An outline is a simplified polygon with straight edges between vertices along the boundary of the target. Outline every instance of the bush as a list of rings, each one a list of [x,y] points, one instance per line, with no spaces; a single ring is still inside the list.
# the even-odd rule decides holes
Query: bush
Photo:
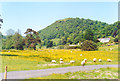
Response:
[[[115,37],[114,42],[118,42],[118,38],[116,38]]]
[[[80,46],[73,46],[65,45],[64,49],[80,49]]]
[[[60,45],[56,48],[59,49],[64,49],[64,45]]]
[[[97,46],[101,46],[105,43],[100,42],[99,43],[98,41]]]
[[[85,40],[81,45],[81,49],[85,51],[93,51],[98,49],[97,44],[90,40]]]

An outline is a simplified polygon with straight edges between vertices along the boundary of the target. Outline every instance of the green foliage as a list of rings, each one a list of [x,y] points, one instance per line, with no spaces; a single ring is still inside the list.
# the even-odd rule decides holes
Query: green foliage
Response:
[[[41,41],[41,40],[37,32],[29,28],[28,28],[25,33],[26,34],[25,41],[26,48],[32,49],[36,50],[36,45],[42,42]]]
[[[5,42],[5,48],[8,49],[14,49],[15,48],[14,45],[14,41],[12,37],[14,36],[11,35],[7,36],[7,37],[3,44],[3,46]]]
[[[113,23],[115,24],[110,24],[110,25],[106,23],[98,21],[90,20],[91,19],[87,19],[81,18],[83,19],[77,18],[64,18],[66,19],[59,20],[50,25],[43,29],[39,31],[38,32],[40,36],[40,37],[43,41],[46,40],[60,39],[62,40],[59,40],[59,44],[57,40],[57,44],[54,45],[65,45],[67,43],[72,44],[76,44],[80,41],[82,42],[87,39],[96,42],[97,37],[98,38],[101,38],[111,36],[116,37],[114,36],[118,35],[118,22]],[[85,34],[88,33],[87,37],[86,38]],[[91,30],[91,31],[89,30],[90,28]],[[86,32],[87,31],[89,32]]]
[[[24,45],[23,37],[18,33],[15,33],[13,36],[14,44],[13,44],[16,49],[19,50],[17,49],[22,50],[24,49],[23,45]]]
[[[97,44],[90,40],[85,40],[81,45],[81,49],[85,51],[93,51],[98,49],[97,46]]]
[[[88,40],[92,40],[92,41],[96,42],[97,39],[96,39],[94,34],[92,30],[89,28],[85,31],[84,38],[84,39]]]
[[[53,41],[54,46],[60,45],[61,39],[57,38],[50,40]]]
[[[46,41],[46,45],[47,49],[48,47],[52,47],[53,45],[53,41],[48,41],[50,40]]]
[[[65,44],[64,49],[80,49],[82,47],[80,45],[76,46],[72,46],[66,45]]]
[[[59,45],[57,49],[64,49],[64,45]]]
[[[104,44],[105,43],[99,42],[98,41],[97,46],[100,46]]]
[[[114,42],[118,42],[118,38],[116,38],[115,37]]]

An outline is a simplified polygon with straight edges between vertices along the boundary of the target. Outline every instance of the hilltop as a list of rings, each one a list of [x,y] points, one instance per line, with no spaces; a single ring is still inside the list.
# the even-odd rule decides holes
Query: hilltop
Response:
[[[116,22],[113,24],[108,24],[104,22],[99,21],[95,20],[97,21],[94,20],[81,18],[82,19],[78,18],[67,18],[59,20],[58,20],[54,22],[54,23],[39,31],[38,31],[40,36],[43,41],[49,40],[53,40],[53,42],[57,40],[58,41],[60,42],[60,40],[64,40],[68,43],[74,43],[74,44],[84,40],[83,38],[85,31],[89,28],[93,30],[91,31],[93,31],[96,38],[102,38],[112,36],[115,34],[115,36],[119,33],[117,32],[118,28],[118,23]]]

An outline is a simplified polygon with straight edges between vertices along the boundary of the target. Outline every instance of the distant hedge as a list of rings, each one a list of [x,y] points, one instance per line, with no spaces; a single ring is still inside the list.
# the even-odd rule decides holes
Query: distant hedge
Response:
[[[70,46],[66,45],[65,47],[64,45],[64,49],[80,49],[80,46]]]

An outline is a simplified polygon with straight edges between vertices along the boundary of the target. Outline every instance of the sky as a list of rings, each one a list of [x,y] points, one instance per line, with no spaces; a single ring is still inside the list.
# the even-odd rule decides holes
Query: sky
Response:
[[[118,21],[118,2],[1,2],[0,5],[0,12],[1,16],[3,19],[4,23],[2,24],[2,28],[0,29],[3,35],[6,35],[6,31],[9,29],[13,29],[15,31],[20,30],[22,35],[25,36],[24,32],[25,32],[27,28],[31,28],[36,31],[38,31],[48,26],[53,23],[57,20],[63,19],[66,18],[76,18],[76,17],[88,19],[88,18],[92,20],[96,20],[108,23],[108,24],[112,24],[117,21]]]

